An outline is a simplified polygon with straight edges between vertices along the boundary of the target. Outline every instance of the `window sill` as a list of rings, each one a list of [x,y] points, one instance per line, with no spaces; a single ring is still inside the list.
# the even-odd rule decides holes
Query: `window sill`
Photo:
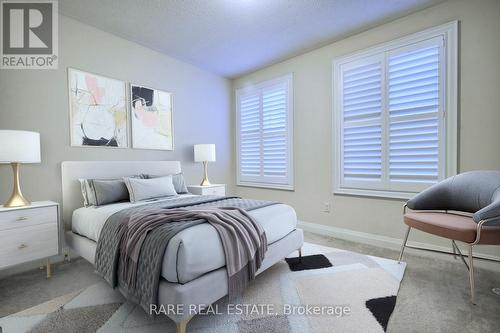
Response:
[[[294,191],[294,186],[292,185],[278,184],[266,184],[260,183],[242,182],[238,182],[236,186],[245,187],[262,188],[266,189],[283,190],[290,191]]]
[[[356,189],[348,188],[338,188],[333,191],[333,194],[342,195],[347,195],[369,197],[392,199],[408,200],[415,196],[418,193],[410,192],[389,191],[373,190]]]

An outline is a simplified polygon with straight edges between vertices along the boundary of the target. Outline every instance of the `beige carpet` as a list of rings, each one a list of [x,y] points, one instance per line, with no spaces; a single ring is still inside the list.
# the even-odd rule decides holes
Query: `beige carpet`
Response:
[[[406,264],[387,259],[363,255],[352,252],[305,243],[302,261],[292,257],[275,265],[257,277],[239,300],[230,305],[225,298],[216,303],[217,315],[212,312],[194,317],[188,325],[188,332],[361,332],[385,332],[395,304],[397,294]],[[106,284],[102,282],[0,319],[0,325],[4,332],[115,332],[175,332],[175,325],[165,316],[150,317],[139,307],[126,301]]]

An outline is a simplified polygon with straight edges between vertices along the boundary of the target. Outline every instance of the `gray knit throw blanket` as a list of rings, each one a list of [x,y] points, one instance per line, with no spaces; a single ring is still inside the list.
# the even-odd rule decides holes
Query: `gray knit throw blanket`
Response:
[[[235,207],[185,209],[184,208],[170,209],[155,208],[134,214],[130,218],[120,244],[120,278],[130,286],[136,286],[139,256],[142,246],[149,232],[167,223],[196,221],[201,219],[206,221],[216,229],[220,237],[224,249],[228,279],[228,293],[230,298],[239,295],[246,287],[249,281],[253,279],[264,258],[267,248],[267,241],[265,233],[261,226],[243,209]]]

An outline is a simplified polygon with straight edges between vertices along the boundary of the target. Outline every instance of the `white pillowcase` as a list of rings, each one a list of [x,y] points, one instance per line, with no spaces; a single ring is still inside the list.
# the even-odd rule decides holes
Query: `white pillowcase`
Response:
[[[90,205],[89,204],[87,193],[87,180],[85,179],[78,179],[80,183],[81,191],[84,202],[84,206],[86,207]]]
[[[123,179],[127,187],[129,194],[131,203],[145,200],[169,196],[173,196],[177,195],[172,179],[172,174],[167,176],[149,179],[144,179],[124,177]]]

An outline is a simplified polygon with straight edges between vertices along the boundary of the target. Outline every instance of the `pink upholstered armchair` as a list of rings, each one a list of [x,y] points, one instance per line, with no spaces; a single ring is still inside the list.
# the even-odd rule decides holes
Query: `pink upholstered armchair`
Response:
[[[475,304],[473,248],[477,244],[500,245],[500,171],[471,171],[447,179],[425,190],[407,202],[404,208],[404,222],[408,227],[404,239],[399,259],[401,261],[411,228],[414,228],[435,235],[450,239],[452,243],[453,253],[459,253],[462,260],[469,270],[469,274],[471,294],[471,302]],[[468,265],[463,257],[455,241],[460,241],[468,245]],[[414,211],[406,213],[407,207]]]

